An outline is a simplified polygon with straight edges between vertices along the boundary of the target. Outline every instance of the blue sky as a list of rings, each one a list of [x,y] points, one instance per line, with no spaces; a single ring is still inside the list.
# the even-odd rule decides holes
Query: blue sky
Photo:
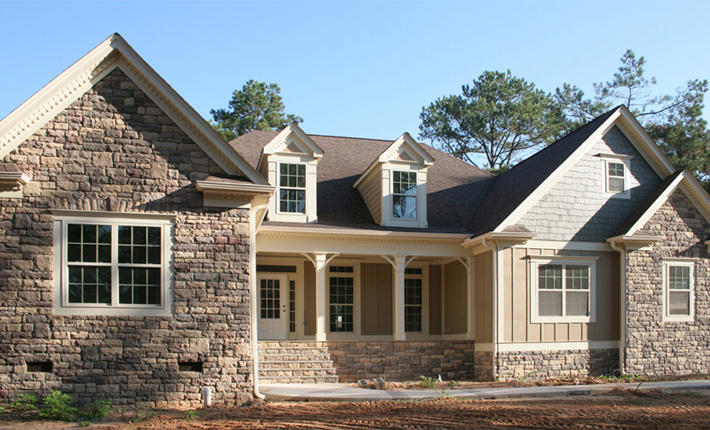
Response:
[[[226,106],[232,91],[251,78],[280,84],[287,110],[304,118],[303,128],[310,133],[394,139],[405,130],[417,136],[420,110],[439,96],[455,93],[485,70],[509,70],[549,91],[567,81],[591,92],[593,82],[610,79],[627,47],[646,57],[648,73],[659,81],[658,92],[672,93],[691,78],[710,78],[710,1],[430,1],[270,1],[248,2],[206,1],[92,1],[15,2],[0,0],[3,24],[0,28],[0,56],[3,60],[0,83],[0,118],[4,116],[113,32],[119,32],[202,116],[209,118],[209,109]]]

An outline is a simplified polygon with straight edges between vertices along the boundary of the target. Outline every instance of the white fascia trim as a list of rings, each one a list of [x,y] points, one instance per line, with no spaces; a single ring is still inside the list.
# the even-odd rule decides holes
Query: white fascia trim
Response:
[[[307,148],[311,157],[320,160],[324,154],[324,150],[313,141],[311,137],[306,134],[295,122],[287,126],[283,129],[270,141],[263,148],[257,163],[257,170],[260,169],[266,155],[282,153],[280,146],[290,135],[295,134],[298,138]],[[297,155],[299,154],[285,153],[287,155]]]
[[[653,203],[632,226],[625,234],[624,236],[631,236],[645,225],[648,221],[660,208],[668,199],[685,177],[686,173],[684,172],[675,179]]]
[[[580,350],[584,351],[588,350],[607,349],[618,349],[619,345],[619,340],[611,340],[607,341],[582,341],[560,342],[531,342],[509,343],[500,343],[496,346],[499,352],[523,352],[546,351],[567,351]],[[474,344],[474,351],[492,351],[492,344]]]
[[[143,222],[147,220],[166,221],[174,221],[178,215],[159,213],[125,212],[105,211],[92,211],[70,210],[61,210],[53,209],[48,211],[58,219],[65,219],[80,218],[86,221],[87,219],[96,218],[106,219],[108,222],[112,219],[125,220],[136,222]]]
[[[29,176],[22,172],[0,172],[0,183],[8,183],[20,185],[25,185],[31,181]]]
[[[260,228],[259,233],[280,233],[285,235],[291,233],[299,235],[317,235],[326,236],[349,237],[356,236],[400,239],[425,240],[429,239],[439,241],[446,241],[459,242],[467,237],[467,234],[455,233],[440,233],[408,232],[344,228],[342,229],[336,229],[324,227],[307,227],[303,228],[294,226],[281,226],[265,225]]]
[[[195,186],[197,190],[202,192],[209,191],[223,193],[246,194],[273,194],[274,190],[274,187],[266,185],[254,184],[237,184],[218,181],[202,180],[195,181]]]
[[[652,157],[644,157],[661,178],[665,178],[675,170],[670,162],[625,106],[620,106],[613,114],[590,135],[576,151],[572,154],[504,220],[492,231],[499,232],[506,226],[515,224],[535,203],[539,201],[550,188],[573,166],[589,151],[590,146],[594,144],[615,125],[622,125],[621,129],[623,133],[625,127],[634,131],[637,139],[631,138],[624,133],[633,146],[641,153]],[[643,146],[636,143],[639,138],[643,142]]]
[[[613,251],[612,247],[607,243],[599,242],[569,241],[537,240],[530,240],[521,245],[514,245],[513,248],[533,248],[558,250],[581,251],[600,251],[609,252]]]
[[[147,91],[145,83],[152,85],[172,106],[179,113],[186,118],[190,125],[205,138],[200,140],[182,118],[168,111],[164,112],[179,125],[183,131],[187,134],[212,157],[217,164],[231,174],[243,174],[255,183],[266,184],[265,179],[252,168],[181,96],[148,65],[118,33],[115,33],[55,78],[6,117],[0,121],[0,159],[12,151],[35,132],[82,95],[108,72],[120,65],[120,57],[98,69],[102,62],[116,51],[130,67],[121,67],[130,77],[135,78],[127,69],[133,67],[144,79],[134,79],[140,88],[153,97],[155,91]],[[217,157],[214,150],[203,146],[206,140],[225,158]],[[164,103],[153,99],[165,111]]]
[[[391,151],[404,144],[411,148],[420,159],[413,164],[421,164],[426,167],[431,166],[435,160],[420,144],[413,139],[409,133],[405,132],[399,137],[372,162],[354,183],[352,186],[355,190],[361,182],[375,169],[377,165],[393,161]]]
[[[534,237],[533,232],[490,232],[471,238],[469,237],[461,243],[461,246],[465,248],[469,248],[482,243],[487,240],[494,241],[505,241],[526,243]]]

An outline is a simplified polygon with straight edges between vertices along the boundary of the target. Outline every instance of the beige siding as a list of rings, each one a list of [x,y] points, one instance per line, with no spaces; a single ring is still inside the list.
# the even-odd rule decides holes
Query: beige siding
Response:
[[[382,182],[380,169],[377,169],[369,175],[358,187],[359,190],[374,220],[377,224],[381,224],[382,218]]]
[[[304,335],[315,335],[316,323],[316,307],[315,268],[311,262],[307,261],[304,264],[304,319],[305,317],[304,326]]]
[[[392,266],[389,264],[366,264],[361,265],[361,330],[363,335],[392,335]]]
[[[489,343],[493,341],[493,283],[492,250],[484,253],[477,255],[474,262],[474,297],[475,307],[474,311],[475,327],[475,342]]]
[[[467,271],[460,262],[453,262],[444,266],[444,330],[445,334],[457,334],[466,333],[467,329]]]
[[[442,287],[441,283],[442,267],[441,265],[429,265],[429,333],[433,335],[437,335],[442,333]]]
[[[617,340],[619,336],[618,322],[619,316],[618,254],[611,252],[572,251],[559,251],[544,249],[508,248],[503,251],[500,262],[503,266],[501,283],[503,319],[502,342],[528,342],[608,340]],[[596,323],[553,323],[535,324],[531,323],[531,311],[530,304],[531,296],[529,255],[558,255],[598,257],[596,268]],[[476,309],[482,309],[484,305],[477,299]],[[477,317],[477,335],[480,321]]]

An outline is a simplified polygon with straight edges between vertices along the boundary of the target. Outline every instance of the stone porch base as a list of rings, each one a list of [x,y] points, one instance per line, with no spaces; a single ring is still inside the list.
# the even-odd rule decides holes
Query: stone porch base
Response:
[[[499,352],[497,358],[498,379],[503,381],[524,378],[540,378],[597,375],[611,374],[618,370],[619,364],[618,349],[594,349],[589,350],[539,351]]]

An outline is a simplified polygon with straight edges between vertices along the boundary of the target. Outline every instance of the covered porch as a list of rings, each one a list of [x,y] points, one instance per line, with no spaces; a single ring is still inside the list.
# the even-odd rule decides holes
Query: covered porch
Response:
[[[384,376],[389,379],[408,379],[423,375],[464,379],[474,378],[474,260],[460,244],[465,235],[446,233],[401,233],[301,227],[305,232],[289,228],[264,225],[257,239],[257,328],[260,345],[260,374],[270,382],[281,382],[294,375],[309,376],[337,376],[340,382]],[[298,382],[312,382],[307,378]]]

